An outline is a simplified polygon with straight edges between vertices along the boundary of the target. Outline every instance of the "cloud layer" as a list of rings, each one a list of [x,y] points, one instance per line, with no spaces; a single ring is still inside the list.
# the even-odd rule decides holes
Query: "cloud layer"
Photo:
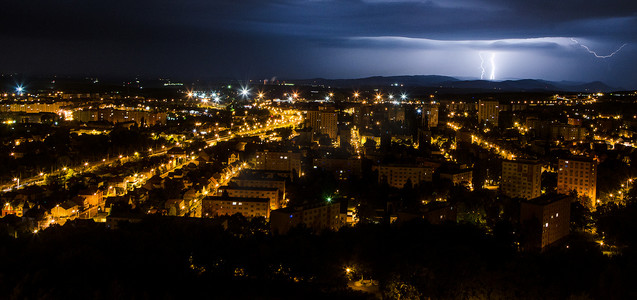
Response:
[[[637,60],[637,2],[614,0],[604,2],[575,0],[556,1],[490,0],[281,0],[267,1],[245,0],[180,0],[94,1],[61,0],[55,1],[7,0],[0,12],[0,60],[1,72],[58,73],[82,73],[116,75],[157,75],[193,78],[224,76],[244,78],[267,77],[348,77],[374,75],[435,74],[479,77],[479,52],[496,52],[500,79],[530,77],[557,80],[602,80],[612,84],[636,87],[637,74],[631,67]],[[627,44],[617,55],[606,59],[596,57],[571,39],[572,37],[597,53],[608,54]]]

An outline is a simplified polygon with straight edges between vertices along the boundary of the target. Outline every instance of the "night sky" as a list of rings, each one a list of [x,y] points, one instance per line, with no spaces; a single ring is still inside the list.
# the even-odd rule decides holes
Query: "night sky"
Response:
[[[75,74],[105,76],[167,76],[184,79],[225,77],[239,79],[288,78],[349,78],[379,75],[439,74],[471,79],[480,78],[497,80],[531,78],[552,80],[585,81],[599,80],[617,87],[637,89],[637,2],[624,0],[595,1],[585,0],[323,0],[220,0],[216,1],[192,0],[138,0],[80,1],[4,0],[0,13],[0,73]]]

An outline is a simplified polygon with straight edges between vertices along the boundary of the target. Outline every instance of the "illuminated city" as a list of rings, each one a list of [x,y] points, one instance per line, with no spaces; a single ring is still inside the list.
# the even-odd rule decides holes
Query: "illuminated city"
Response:
[[[636,5],[617,1],[599,8],[590,1],[549,5],[468,1],[453,4],[440,1],[282,1],[275,3],[187,0],[182,3],[124,2],[53,4],[10,3],[1,14],[4,46],[0,54],[0,253],[5,258],[0,269],[0,299],[26,299],[632,299],[637,297],[632,281],[637,257],[637,84]]]

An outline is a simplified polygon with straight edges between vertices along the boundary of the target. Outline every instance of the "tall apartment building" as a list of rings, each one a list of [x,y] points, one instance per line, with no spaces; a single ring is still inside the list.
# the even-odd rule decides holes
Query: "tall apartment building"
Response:
[[[572,191],[575,190],[579,196],[586,196],[590,199],[590,203],[585,203],[593,208],[596,203],[597,164],[597,162],[586,157],[574,157],[576,158],[563,159],[559,159],[558,168],[558,176],[557,191],[561,194],[568,194]]]
[[[239,213],[247,218],[258,217],[270,218],[270,200],[267,198],[251,198],[239,197],[217,196],[207,196],[202,201],[202,217],[213,217],[223,215],[232,215]]]
[[[571,198],[567,196],[545,195],[537,198],[521,202],[520,213],[520,221],[523,226],[532,226],[536,228],[528,228],[530,232],[542,232],[538,235],[531,235],[523,246],[529,250],[543,250],[548,246],[558,241],[569,234]],[[536,227],[541,225],[541,229]]]
[[[354,112],[353,117],[354,125],[358,126],[360,128],[364,128],[364,126],[370,123],[373,114],[372,109],[372,107],[368,105],[364,105],[362,106],[358,106],[354,108]]]
[[[319,110],[308,111],[306,119],[308,124],[312,129],[315,134],[326,134],[332,139],[336,139],[338,134],[337,117],[337,113],[333,109],[320,107]]]
[[[479,100],[478,107],[478,119],[479,123],[489,123],[493,124],[497,126],[498,125],[499,109],[499,102],[490,100]]]
[[[502,162],[502,170],[501,191],[507,196],[514,198],[518,198],[531,199],[540,197],[541,193],[541,175],[542,165],[537,161],[513,160],[506,160]]]
[[[556,139],[560,138],[566,141],[577,141],[584,140],[588,134],[587,129],[579,126],[560,124],[551,126],[551,139]]]
[[[292,228],[302,224],[316,232],[328,229],[331,230],[338,230],[345,224],[345,220],[341,216],[341,203],[328,203],[308,206],[292,208],[290,207],[272,211],[270,222],[272,232],[278,234],[285,234]]]
[[[387,120],[391,121],[404,122],[405,120],[405,107],[401,105],[392,105],[388,107],[386,107],[387,116]]]
[[[390,186],[398,188],[403,188],[405,184],[409,181],[414,185],[416,185],[422,182],[431,182],[433,178],[434,167],[430,167],[415,165],[381,165],[379,168],[379,177],[378,179],[380,183],[386,181]]]
[[[288,171],[291,172],[297,176],[300,176],[301,172],[301,153],[287,152],[275,152],[264,150],[266,151],[257,151],[256,156],[256,164],[255,169],[260,170]]]
[[[437,103],[429,103],[431,104],[426,104],[423,106],[421,111],[422,115],[422,126],[425,128],[433,128],[438,126],[439,104]]]

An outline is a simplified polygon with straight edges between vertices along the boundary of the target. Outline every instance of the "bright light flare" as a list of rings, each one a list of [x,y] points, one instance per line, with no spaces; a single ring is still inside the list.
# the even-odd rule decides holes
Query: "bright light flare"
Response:
[[[240,91],[240,95],[243,97],[245,97],[249,96],[250,92],[250,90],[246,87],[242,87]]]

